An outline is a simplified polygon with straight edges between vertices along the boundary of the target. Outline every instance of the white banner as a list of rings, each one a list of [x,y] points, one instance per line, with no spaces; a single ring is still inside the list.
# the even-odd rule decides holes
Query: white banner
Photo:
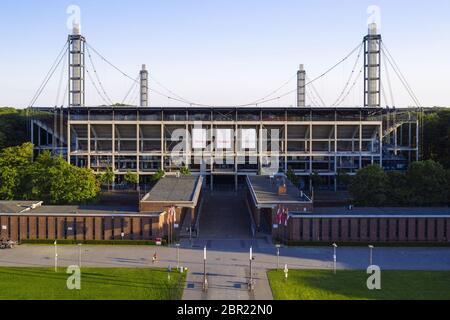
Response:
[[[206,129],[194,128],[193,127],[192,136],[192,148],[195,149],[205,149],[206,147],[207,133]]]
[[[232,143],[233,139],[232,138],[232,129],[216,129],[216,149],[231,149],[232,147]]]
[[[244,149],[256,149],[256,129],[242,129],[241,132],[241,148]]]

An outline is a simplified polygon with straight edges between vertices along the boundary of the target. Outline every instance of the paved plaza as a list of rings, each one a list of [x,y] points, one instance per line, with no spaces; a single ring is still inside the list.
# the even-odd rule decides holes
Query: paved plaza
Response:
[[[266,271],[277,267],[276,248],[262,239],[257,240],[199,240],[193,243],[194,247],[185,242],[179,250],[180,264],[189,269],[183,299],[218,299],[222,300],[233,299],[272,299],[272,295],[266,275]],[[165,247],[135,246],[94,246],[82,245],[82,266],[97,267],[129,267],[144,268],[177,266],[177,249]],[[426,270],[450,270],[450,248],[374,248],[374,263],[385,269]],[[54,245],[22,245],[14,249],[0,250],[0,266],[45,267],[54,266]],[[280,266],[287,264],[290,269],[328,269],[332,270],[332,249],[323,247],[303,247],[301,248],[281,248]],[[368,267],[369,253],[368,248],[348,248],[342,247],[337,250],[338,269],[364,269]],[[59,266],[77,265],[79,260],[79,246],[59,246],[58,248]],[[256,282],[254,295],[247,290],[247,283],[249,276],[249,248],[251,244],[254,249],[253,271]],[[208,275],[209,289],[207,293],[202,292],[203,268],[203,245],[208,247],[206,271]],[[160,261],[153,265],[151,257],[156,250]]]

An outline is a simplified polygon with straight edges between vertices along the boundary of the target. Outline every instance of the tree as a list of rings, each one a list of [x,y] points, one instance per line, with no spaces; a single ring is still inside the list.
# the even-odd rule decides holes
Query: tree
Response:
[[[442,164],[445,168],[450,169],[450,110],[446,108],[434,108],[432,109],[426,109],[423,124],[423,141],[422,140],[423,155],[424,159],[437,161]]]
[[[411,191],[408,185],[408,181],[405,172],[392,171],[387,173],[387,180],[385,189],[386,191],[387,204],[391,206],[401,206],[408,205],[411,198]]]
[[[313,188],[318,189],[321,184],[323,184],[323,177],[318,174],[317,172],[313,172],[312,177],[311,175],[311,179],[313,187]]]
[[[165,177],[165,171],[161,169],[160,169],[151,177],[152,181],[158,181]]]
[[[338,169],[337,172],[337,177],[336,177],[339,184],[347,188],[351,184],[352,178],[344,169]]]
[[[20,146],[6,148],[0,151],[0,199],[7,200],[12,200],[22,198],[24,193],[28,193],[29,185],[25,177],[27,175],[28,169],[31,164],[33,151],[33,145],[30,143],[26,143]]]
[[[368,206],[380,206],[385,204],[386,198],[386,189],[387,175],[379,165],[371,165],[359,170],[355,177],[353,178],[349,188],[350,193],[355,198],[357,205]]]
[[[24,110],[17,110],[13,108],[0,108],[0,149],[1,149],[13,146],[18,146],[28,141],[27,124],[27,118]]]
[[[296,186],[300,185],[299,184],[299,179],[295,174],[295,173],[291,167],[289,167],[287,172],[286,175],[286,176],[291,182],[293,184]]]
[[[100,184],[107,185],[108,187],[108,191],[110,190],[110,186],[114,183],[115,179],[115,174],[110,166],[108,166],[105,171],[106,172],[102,173],[98,176],[98,180]]]
[[[409,203],[420,206],[441,205],[447,202],[447,198],[448,182],[446,176],[446,172],[442,165],[432,160],[426,160],[428,161],[415,162],[410,165],[406,175],[408,188],[410,189],[410,195]]]
[[[128,170],[124,177],[125,182],[131,185],[135,185],[136,186],[139,182],[139,178],[138,174],[129,170]]]
[[[182,167],[180,169],[180,174],[184,176],[190,176],[191,174],[191,173],[190,169],[186,166]]]
[[[32,164],[29,175],[32,182],[31,196],[35,199],[40,200],[47,201],[53,204],[60,204],[83,203],[95,198],[99,188],[97,180],[91,169],[77,167],[70,164],[60,157],[54,157],[48,152],[44,152],[37,157],[36,161]]]

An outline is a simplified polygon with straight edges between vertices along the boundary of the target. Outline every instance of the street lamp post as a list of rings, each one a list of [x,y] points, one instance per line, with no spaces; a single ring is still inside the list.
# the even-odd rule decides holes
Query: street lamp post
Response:
[[[80,243],[78,244],[79,250],[79,268],[81,268],[82,264],[82,244]]]
[[[203,256],[204,264],[204,273],[203,290],[206,291],[207,291],[207,285],[206,268],[206,258],[207,260],[206,251],[206,245],[204,248],[204,258]]]
[[[334,274],[336,274],[336,270],[337,266],[336,267],[337,261],[337,247],[338,247],[336,243],[334,243],[332,244],[333,248],[333,268]]]
[[[177,269],[179,269],[179,263],[180,265],[179,260],[179,250],[180,244],[178,243],[176,244],[177,252]]]
[[[253,250],[251,246],[250,248],[249,258],[250,268],[250,275],[249,286],[249,290],[253,291],[254,287],[253,286],[253,273],[252,266],[253,254]]]
[[[374,247],[373,245],[369,245],[369,265],[372,266],[373,264],[373,251]]]
[[[57,243],[56,239],[54,243],[55,253],[55,272],[57,272],[58,255],[57,250]]]
[[[277,251],[277,271],[279,268],[279,263],[280,249],[281,245],[279,244],[276,245]]]

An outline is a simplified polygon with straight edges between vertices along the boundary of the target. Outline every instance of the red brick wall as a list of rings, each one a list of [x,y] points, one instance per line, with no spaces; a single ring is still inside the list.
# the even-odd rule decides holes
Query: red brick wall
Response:
[[[425,222],[426,219],[424,219],[420,218],[422,219],[417,219],[418,221],[418,226],[417,239],[415,240],[422,241],[426,241],[425,232],[426,229]]]
[[[113,237],[115,240],[119,240],[121,239],[122,225],[122,218],[120,217],[115,217],[113,220],[113,224],[114,228]]]
[[[74,240],[75,238],[76,227],[75,224],[75,218],[73,217],[67,217],[66,220],[66,228],[67,226],[66,233],[66,239],[70,240]]]
[[[151,237],[152,221],[150,218],[146,217],[145,217],[141,219],[142,221],[142,227],[143,239],[148,239]]]
[[[65,239],[65,218],[63,217],[57,217],[56,219],[57,235],[57,239]]]
[[[437,241],[444,241],[446,240],[444,236],[445,224],[445,219],[438,219],[437,222]]]
[[[380,236],[379,240],[383,242],[387,241],[387,235],[388,223],[387,219],[383,218],[381,219],[379,219],[379,229],[380,227],[379,236]]]
[[[322,219],[322,241],[328,241],[330,240],[329,233],[330,228],[329,227],[330,219]]]
[[[397,233],[397,223],[398,219],[390,219],[388,220],[389,230],[389,235],[388,240],[391,241],[395,241],[399,240],[397,238],[396,231]]]
[[[28,225],[29,230],[29,234],[28,239],[37,239],[37,218],[33,216],[31,216],[28,218],[28,222],[29,226]]]
[[[54,217],[48,217],[47,220],[47,235],[48,239],[52,239],[52,240],[57,238],[56,231],[56,218]]]
[[[111,217],[105,217],[103,218],[104,222],[104,240],[113,240],[112,236],[113,232],[113,222]]]
[[[332,232],[332,239],[337,240],[335,241],[339,240],[339,219],[333,219],[331,220],[332,226],[331,224]]]
[[[302,229],[303,235],[302,240],[307,241],[311,241],[310,226],[311,220],[309,219],[302,219]]]
[[[350,223],[351,235],[351,241],[359,241],[358,233],[359,229],[359,219],[351,219]]]
[[[141,219],[139,218],[132,218],[132,231],[133,229],[132,238],[134,240],[140,240],[141,238]]]
[[[94,224],[95,218],[93,217],[86,217],[85,224],[85,239],[88,240],[93,240],[95,239],[95,235]]]
[[[20,239],[28,239],[28,217],[21,216],[19,219],[20,229]]]
[[[38,238],[42,240],[43,239],[47,239],[47,226],[46,228],[47,222],[46,224],[47,218],[45,217],[38,217],[38,223],[39,227],[38,232]]]
[[[407,241],[408,239],[407,235],[406,234],[406,230],[408,222],[408,219],[401,218],[403,219],[399,219],[399,236],[398,240],[401,241]]]
[[[377,233],[377,229],[378,219],[369,219],[369,240],[372,241],[377,241],[378,239]]]
[[[74,230],[75,232],[75,239],[78,240],[84,240],[85,228],[84,217],[76,217],[74,222],[76,227]]]
[[[10,238],[10,230],[8,222],[8,216],[0,216],[0,233],[1,237],[6,238]],[[3,226],[6,226],[7,229],[5,230],[3,230]]]
[[[349,241],[350,239],[348,233],[349,235],[349,219],[343,218],[345,219],[340,219],[341,221],[341,241]]]
[[[361,239],[362,241],[366,241],[369,240],[370,236],[369,238],[368,230],[369,220],[365,218],[362,218],[360,224],[360,233]]]
[[[124,227],[123,225],[125,237],[124,239],[129,240],[131,239],[131,218],[123,218],[124,222]]]
[[[19,240],[19,218],[16,216],[11,216],[10,219],[10,231],[9,235],[12,240],[17,241]]]
[[[416,219],[407,219],[408,227],[408,231],[407,240],[410,241],[415,241],[416,239]]]
[[[320,219],[312,219],[312,223],[313,227],[312,232],[313,230],[312,239],[314,241],[321,241],[320,237]]]
[[[447,225],[446,229],[446,233],[447,241],[449,241],[450,243],[450,219],[445,219],[447,220],[446,225]]]
[[[435,234],[436,228],[436,219],[426,219],[428,220],[427,225],[427,241],[436,241],[436,232]]]
[[[95,224],[94,229],[94,238],[97,240],[103,240],[104,238],[103,222],[103,218],[99,217],[95,217],[94,224]]]

